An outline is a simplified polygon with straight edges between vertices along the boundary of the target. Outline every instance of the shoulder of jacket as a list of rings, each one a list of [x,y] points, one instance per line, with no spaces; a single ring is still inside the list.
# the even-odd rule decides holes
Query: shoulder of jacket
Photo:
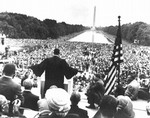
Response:
[[[21,89],[21,85],[13,81],[12,80],[12,84],[17,88]]]

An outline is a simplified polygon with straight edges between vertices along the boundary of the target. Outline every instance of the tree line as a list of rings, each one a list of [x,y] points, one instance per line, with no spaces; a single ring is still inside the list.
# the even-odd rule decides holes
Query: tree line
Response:
[[[131,43],[138,43],[140,45],[149,46],[150,44],[150,25],[143,22],[136,22],[132,24],[131,23],[127,24],[123,24],[121,27],[122,34],[122,38],[127,41]],[[119,26],[107,26],[109,27],[105,27],[101,28],[103,31],[107,33],[112,35],[116,35],[118,27]]]
[[[60,22],[60,23],[55,20],[51,19],[46,19],[42,21],[34,17],[30,16],[29,16],[22,14],[13,13],[3,12],[4,13],[0,13],[0,31],[4,33],[7,37],[12,38],[25,38],[42,39],[49,39],[47,38],[55,39],[61,36],[63,36],[74,33],[86,30],[88,28],[82,25],[78,25],[68,24],[64,22]]]

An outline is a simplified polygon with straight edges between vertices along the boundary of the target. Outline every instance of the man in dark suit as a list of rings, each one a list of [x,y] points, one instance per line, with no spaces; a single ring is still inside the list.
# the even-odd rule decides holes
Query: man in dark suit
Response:
[[[28,108],[33,110],[38,111],[38,106],[37,101],[39,100],[39,96],[33,94],[31,91],[33,85],[30,79],[26,79],[25,81],[24,79],[23,85],[25,89],[23,92],[24,100],[23,108],[24,106],[24,108]]]
[[[69,79],[75,75],[77,74],[78,70],[69,66],[67,62],[66,63],[65,59],[61,59],[59,56],[60,52],[60,50],[56,48],[55,50],[54,48],[54,56],[50,58],[47,58],[39,64],[29,67],[30,68],[32,69],[34,74],[37,76],[41,76],[44,71],[45,71],[45,80],[44,93],[44,95],[46,91],[50,86],[55,85],[59,88],[64,88],[64,76],[68,79]]]
[[[87,111],[78,107],[78,104],[81,99],[81,97],[79,93],[73,92],[70,98],[71,102],[71,108],[68,113],[68,114],[72,113],[77,114],[81,117],[79,118],[89,118]]]
[[[15,71],[16,69],[14,64],[6,64],[4,67],[2,77],[0,79],[0,94],[4,95],[8,101],[9,99],[10,101],[9,111],[10,115],[14,114],[13,111],[14,113],[13,109],[14,105],[18,107],[22,104],[24,100],[21,89],[21,86],[13,81],[12,78],[14,77],[15,73]]]

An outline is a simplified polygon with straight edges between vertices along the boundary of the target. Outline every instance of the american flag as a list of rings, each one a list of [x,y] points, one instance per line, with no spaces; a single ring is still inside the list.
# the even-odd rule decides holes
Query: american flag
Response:
[[[120,16],[118,16],[119,26],[118,25],[117,35],[115,40],[113,53],[111,63],[111,67],[110,65],[109,71],[105,78],[104,78],[105,94],[107,95],[111,93],[117,79],[117,74],[120,73],[120,63],[124,61],[123,60],[122,54],[123,56],[122,45],[121,31],[120,20]]]

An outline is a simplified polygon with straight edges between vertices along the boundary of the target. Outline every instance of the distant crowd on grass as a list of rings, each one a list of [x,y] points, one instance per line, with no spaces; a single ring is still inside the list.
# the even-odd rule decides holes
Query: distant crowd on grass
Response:
[[[111,95],[105,95],[104,81],[103,80],[107,74],[110,66],[112,53],[113,53],[113,46],[115,45],[109,44],[97,44],[77,42],[72,42],[64,40],[60,41],[54,40],[44,41],[46,40],[19,40],[18,43],[22,41],[25,45],[30,44],[30,45],[20,51],[9,51],[1,56],[1,60],[0,64],[2,78],[3,78],[2,71],[5,67],[5,63],[11,63],[16,64],[17,70],[13,79],[17,82],[29,92],[33,87],[37,87],[37,77],[32,73],[28,69],[29,66],[37,64],[41,62],[46,58],[53,56],[53,51],[55,48],[59,48],[61,53],[60,52],[60,57],[65,59],[70,66],[78,69],[82,71],[82,73],[78,74],[73,77],[73,91],[84,92],[87,97],[88,102],[90,105],[86,108],[96,108],[95,103],[99,107],[101,111],[98,110],[97,113],[92,117],[97,118],[101,114],[105,116],[109,115],[112,116],[116,115],[115,118],[119,117],[123,112],[125,116],[128,115],[134,118],[135,114],[133,110],[132,100],[142,99],[146,100],[150,99],[149,93],[149,89],[150,65],[150,48],[148,47],[134,45],[128,44],[130,45],[123,45],[123,54],[124,62],[120,66],[121,71],[120,72],[120,84],[116,83],[112,92]],[[50,101],[45,101],[45,99],[38,99],[39,101],[37,105],[39,106],[35,106],[37,111],[40,111],[40,105],[42,110],[47,110],[48,115],[54,112],[54,116],[57,115],[62,115],[59,110],[65,110],[71,112],[70,107],[63,106],[63,109],[59,108],[59,109],[52,110],[48,104],[52,105],[52,99],[60,96],[52,96],[51,92],[52,93],[58,90],[58,93],[62,92],[64,95],[68,96],[67,93],[60,89],[54,86],[53,90],[48,90],[46,98]],[[69,98],[74,100],[71,106],[77,105],[81,98],[79,94],[73,96],[76,98]],[[113,101],[108,106],[110,105],[109,109],[105,104],[109,101]],[[119,108],[120,104],[121,105],[126,108]],[[88,117],[85,111],[84,117]],[[67,118],[66,113],[62,116]],[[127,115],[125,110],[123,111],[123,109],[128,111]],[[111,112],[108,110],[113,110]],[[74,118],[79,118],[78,116]],[[114,97],[110,96],[113,95]]]
[[[7,58],[15,63],[19,69],[26,69],[29,65],[34,65],[41,62],[43,60],[48,57],[50,57],[54,54],[52,52],[54,48],[58,47],[61,51],[61,57],[67,60],[68,63],[72,66],[84,71],[85,70],[89,73],[99,74],[103,76],[106,75],[108,69],[110,65],[113,48],[113,45],[107,44],[94,44],[77,42],[61,41],[51,40],[47,41],[41,40],[36,40],[32,39],[34,40],[24,40],[20,41],[27,45],[27,44],[34,45],[19,52],[16,51],[8,53]],[[123,82],[126,80],[127,76],[131,74],[132,72],[137,73],[138,77],[142,77],[142,79],[149,78],[150,74],[150,49],[149,47],[130,45],[123,45],[123,55],[124,61],[121,65],[121,74],[120,78]]]
[[[62,40],[47,40],[49,41],[41,40],[35,40],[33,39],[29,40],[25,40],[21,39],[23,40],[18,40],[18,42],[22,42],[25,45],[30,44],[30,47],[26,48],[21,51],[15,51],[11,52],[11,50],[7,55],[7,59],[8,59],[17,65],[18,70],[22,73],[24,73],[28,66],[34,65],[39,63],[43,60],[48,57],[51,57],[53,54],[53,49],[57,47],[58,48],[59,48],[61,52],[60,57],[66,59],[70,66],[77,68],[83,71],[82,75],[77,75],[74,80],[74,87],[76,87],[80,90],[81,88],[85,89],[91,80],[93,74],[98,74],[101,76],[102,80],[108,72],[108,69],[110,65],[112,53],[113,51],[113,45],[111,44],[97,44],[87,43],[77,42],[73,42]],[[124,61],[121,65],[120,78],[122,86],[126,87],[127,83],[127,77],[132,74],[134,73],[138,77],[139,81],[143,80],[145,80],[141,82],[142,87],[148,87],[149,85],[147,81],[149,80],[150,74],[150,48],[145,46],[140,46],[129,44],[131,45],[123,45],[123,55]]]

